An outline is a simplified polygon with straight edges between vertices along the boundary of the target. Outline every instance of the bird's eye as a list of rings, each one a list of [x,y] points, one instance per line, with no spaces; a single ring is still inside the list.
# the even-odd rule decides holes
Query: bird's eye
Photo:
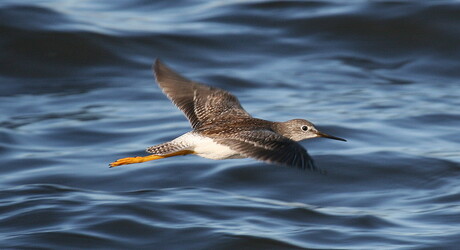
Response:
[[[309,129],[308,126],[304,126],[306,125],[302,126],[301,128],[303,131],[307,131]]]

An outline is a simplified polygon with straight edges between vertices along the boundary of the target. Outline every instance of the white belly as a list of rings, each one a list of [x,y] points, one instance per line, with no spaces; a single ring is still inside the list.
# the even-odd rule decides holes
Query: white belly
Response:
[[[227,146],[220,144],[216,143],[213,139],[199,135],[193,132],[189,132],[173,140],[174,141],[180,142],[188,145],[187,149],[192,150],[199,156],[210,159],[219,160],[223,159],[227,159],[246,158],[238,153],[238,152],[231,149]]]

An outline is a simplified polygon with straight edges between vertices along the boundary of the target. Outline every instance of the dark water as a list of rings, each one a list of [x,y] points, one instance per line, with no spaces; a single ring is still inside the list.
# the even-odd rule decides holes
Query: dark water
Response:
[[[0,175],[0,248],[31,248],[210,249],[456,249],[460,243],[460,4],[456,1],[166,1],[124,0],[114,1],[2,0],[0,4]],[[189,130],[187,120],[163,95],[154,82],[150,68],[157,56],[189,78],[229,90],[239,97],[245,108],[256,117],[275,120],[307,118],[329,133],[349,139],[347,143],[322,139],[302,142],[321,168],[328,171],[328,175],[266,164],[249,159],[214,161],[193,156],[177,157],[154,162],[109,169],[107,164],[118,158],[143,154],[146,147],[169,140]]]

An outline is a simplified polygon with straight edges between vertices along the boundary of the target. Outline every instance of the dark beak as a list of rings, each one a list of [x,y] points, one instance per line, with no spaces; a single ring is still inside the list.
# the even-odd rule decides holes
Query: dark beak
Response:
[[[317,137],[322,137],[336,140],[345,141],[346,141],[345,139],[337,137],[323,133],[319,131],[316,134],[319,136]]]

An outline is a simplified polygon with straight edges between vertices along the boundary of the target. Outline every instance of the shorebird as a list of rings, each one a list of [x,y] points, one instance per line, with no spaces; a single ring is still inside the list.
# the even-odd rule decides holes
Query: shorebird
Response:
[[[344,139],[320,132],[309,120],[295,119],[284,122],[274,122],[252,117],[249,113],[245,111],[236,97],[228,92],[222,89],[201,84],[190,80],[175,72],[157,59],[152,67],[158,85],[166,95],[185,115],[191,124],[192,130],[168,142],[153,146],[145,150],[152,155],[123,158],[111,163],[110,167],[143,162],[182,155],[194,154],[206,158],[218,160],[223,159],[250,158],[270,163],[296,167],[303,169],[318,170],[309,154],[298,142],[309,138],[321,137],[344,141]]]

